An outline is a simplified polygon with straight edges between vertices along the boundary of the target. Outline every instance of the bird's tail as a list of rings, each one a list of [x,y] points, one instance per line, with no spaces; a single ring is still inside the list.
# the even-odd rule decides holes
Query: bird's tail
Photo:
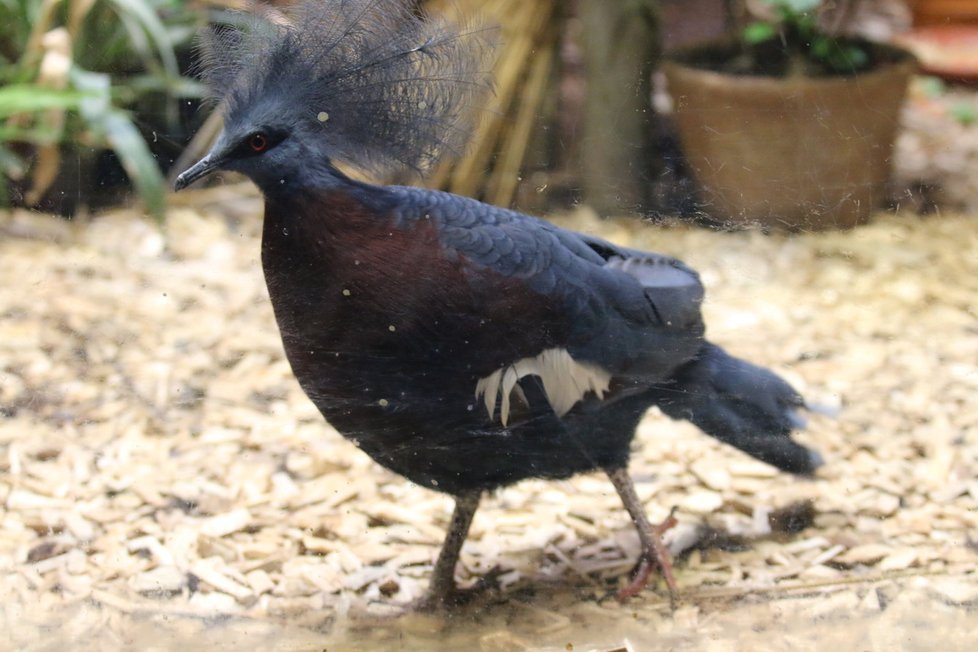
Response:
[[[683,366],[670,383],[657,389],[656,405],[671,418],[688,420],[709,435],[782,470],[800,474],[810,474],[824,462],[817,452],[794,442],[790,436],[793,429],[806,425],[798,411],[809,407],[801,395],[784,380],[771,371],[733,357],[717,346],[707,343],[695,359]]]

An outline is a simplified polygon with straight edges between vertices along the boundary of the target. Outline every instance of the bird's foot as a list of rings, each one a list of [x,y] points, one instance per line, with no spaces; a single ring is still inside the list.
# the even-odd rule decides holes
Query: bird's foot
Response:
[[[432,613],[447,610],[457,606],[463,601],[461,591],[457,589],[453,589],[445,592],[435,592],[429,591],[422,597],[415,601],[411,606],[413,611],[424,613]]]
[[[453,584],[445,589],[430,589],[427,594],[413,604],[414,610],[428,613],[449,610],[463,606],[470,603],[477,598],[499,589],[499,577],[505,572],[499,566],[495,566],[475,582],[471,587],[463,589],[459,588]]]
[[[632,573],[632,580],[627,586],[619,590],[616,597],[621,603],[639,594],[648,583],[652,572],[656,567],[660,570],[669,592],[671,606],[675,608],[678,598],[678,589],[673,572],[670,553],[662,541],[662,535],[678,523],[674,516],[675,508],[669,516],[657,526],[653,527],[649,537],[650,545],[644,547],[638,562]]]

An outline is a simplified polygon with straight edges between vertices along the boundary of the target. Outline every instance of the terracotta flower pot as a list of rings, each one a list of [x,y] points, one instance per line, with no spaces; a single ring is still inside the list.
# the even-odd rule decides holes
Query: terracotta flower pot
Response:
[[[706,210],[718,221],[778,228],[803,229],[848,228],[865,221],[885,197],[901,104],[916,64],[911,54],[892,48],[884,48],[884,63],[872,71],[848,77],[786,78],[733,75],[710,71],[695,63],[698,54],[694,49],[664,65],[683,150],[697,180]]]
[[[944,25],[951,23],[978,23],[978,5],[972,0],[912,0],[911,4],[915,26]]]

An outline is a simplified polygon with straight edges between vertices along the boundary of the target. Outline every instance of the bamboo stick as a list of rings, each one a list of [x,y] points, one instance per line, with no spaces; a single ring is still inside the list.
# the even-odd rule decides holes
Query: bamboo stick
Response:
[[[454,171],[450,188],[452,192],[465,195],[475,194],[490,162],[503,121],[517,93],[520,78],[532,50],[533,40],[530,36],[549,16],[550,0],[538,0],[534,2],[500,2],[496,7],[503,28],[504,50],[496,68],[496,93],[489,103],[486,113],[488,118],[480,124],[473,139],[474,144],[468,155],[459,162]],[[527,26],[524,30],[519,26]]]
[[[540,49],[540,53],[535,55],[514,121],[512,130],[504,142],[499,160],[490,178],[486,194],[487,202],[505,206],[511,204],[520,180],[520,175],[527,149],[548,84],[555,55],[555,44],[552,38],[547,38],[547,42]]]

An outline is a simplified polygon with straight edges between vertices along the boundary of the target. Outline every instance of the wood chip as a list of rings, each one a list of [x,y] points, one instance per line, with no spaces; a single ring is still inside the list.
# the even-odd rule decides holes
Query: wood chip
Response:
[[[693,463],[690,467],[691,472],[708,488],[721,492],[730,488],[731,478],[731,474],[729,470],[719,465],[718,463],[705,460],[700,460]]]
[[[769,465],[759,462],[751,460],[738,460],[730,464],[728,469],[731,476],[747,477],[752,478],[771,478],[776,477],[778,473],[777,469]]]
[[[978,603],[978,578],[972,577],[967,580],[952,578],[942,578],[938,579],[929,585],[929,590],[947,602],[954,605],[970,605]]]
[[[859,608],[864,611],[875,613],[882,611],[882,604],[880,600],[879,593],[876,589],[869,589],[859,604]]]
[[[381,468],[326,424],[290,375],[260,270],[260,199],[251,187],[232,186],[174,198],[183,211],[171,231],[129,213],[100,217],[60,243],[0,237],[0,566],[1,622],[10,649],[36,650],[39,641],[69,641],[77,649],[196,647],[311,649],[474,649],[508,640],[490,635],[503,630],[538,647],[605,650],[623,646],[626,633],[636,649],[804,649],[813,640],[826,649],[970,649],[959,640],[973,619],[976,552],[968,536],[978,528],[978,409],[974,408],[978,250],[973,216],[880,215],[870,224],[844,233],[730,234],[686,225],[651,228],[634,219],[603,219],[579,210],[559,223],[633,246],[679,255],[701,270],[710,297],[703,307],[711,338],[738,356],[777,370],[811,399],[843,406],[835,419],[814,413],[799,439],[824,453],[827,463],[811,480],[781,473],[652,410],[640,423],[630,466],[651,521],[678,507],[681,524],[665,536],[670,547],[688,539],[696,549],[675,565],[687,610],[672,615],[658,585],[624,605],[600,598],[632,569],[639,551],[635,531],[607,479],[597,472],[563,480],[521,482],[485,498],[462,551],[457,580],[469,587],[495,567],[501,568],[499,603],[416,632],[395,613],[424,592],[451,513],[451,499],[422,489]],[[768,517],[803,501],[811,501],[815,518],[785,529]],[[269,642],[249,636],[277,618],[300,630]]]
[[[695,514],[708,514],[714,512],[722,506],[724,501],[722,495],[716,492],[704,490],[695,491],[684,498],[680,505],[683,510],[691,512]]]
[[[138,593],[152,597],[168,597],[174,594],[180,593],[187,584],[187,574],[172,566],[159,566],[153,569],[140,573],[131,577],[128,582],[130,588]]]
[[[71,508],[71,502],[66,499],[42,495],[29,491],[18,489],[13,489],[7,497],[6,502],[7,508],[13,510],[39,510],[62,509]]]
[[[245,508],[239,508],[225,513],[216,515],[206,519],[201,523],[200,528],[201,533],[213,537],[223,537],[227,535],[238,531],[250,525],[252,521],[252,516],[249,510]]]
[[[920,552],[913,548],[908,547],[894,551],[886,556],[879,562],[878,567],[881,571],[888,571],[905,570],[915,565],[919,558]]]
[[[264,570],[256,569],[246,574],[246,579],[254,594],[259,595],[269,592],[276,586],[270,577]]]
[[[190,572],[217,590],[231,596],[240,602],[250,601],[254,596],[252,589],[230,577],[227,573],[228,571],[223,561],[219,558],[211,557],[196,561],[191,565]]]
[[[888,545],[871,543],[857,546],[835,557],[835,561],[838,563],[851,565],[856,564],[873,564],[888,556],[893,553],[893,549]]]
[[[846,550],[844,546],[840,545],[836,545],[831,547],[810,560],[810,565],[817,566],[824,564],[837,558]]]
[[[145,554],[150,556],[158,563],[165,567],[174,565],[174,559],[170,551],[160,543],[156,537],[148,536],[139,537],[126,541],[126,548],[130,553],[137,554]]]

